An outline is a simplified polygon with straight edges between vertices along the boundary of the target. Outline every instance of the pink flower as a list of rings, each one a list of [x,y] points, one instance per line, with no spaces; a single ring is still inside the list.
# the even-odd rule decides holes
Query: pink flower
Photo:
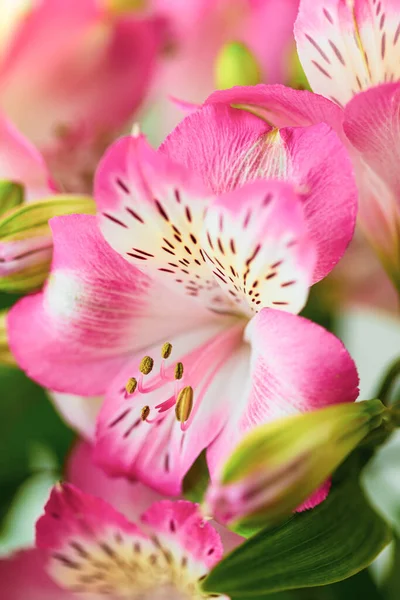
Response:
[[[105,3],[94,0],[42,0],[26,7],[22,14],[18,13],[19,3],[15,3],[13,25],[6,44],[0,50],[0,108],[18,128],[43,154],[56,180],[68,191],[87,191],[97,160],[110,140],[125,126],[144,98],[154,65],[158,43],[158,29],[153,19],[139,19],[134,16],[115,16],[107,10]],[[10,10],[10,3],[6,3],[0,14]]]
[[[262,81],[270,83],[288,83],[290,76],[290,65],[295,48],[293,33],[293,25],[297,14],[299,0],[279,0],[279,8],[275,0],[193,0],[189,3],[184,0],[153,0],[152,5],[154,13],[165,18],[167,26],[167,47],[165,53],[160,58],[153,88],[153,97],[155,104],[151,112],[152,118],[157,125],[157,139],[162,140],[182,118],[182,111],[166,99],[170,96],[189,102],[202,103],[215,88],[215,65],[217,57],[224,44],[232,42],[242,42],[249,48],[260,66]]]
[[[69,462],[68,479],[71,483],[54,487],[44,513],[37,525],[37,549],[26,550],[0,562],[0,573],[2,584],[2,599],[10,600],[42,600],[47,597],[59,600],[74,600],[76,591],[96,594],[96,599],[108,589],[108,597],[141,597],[144,592],[151,594],[151,598],[164,598],[163,593],[177,594],[190,591],[222,556],[223,546],[226,553],[241,541],[240,537],[215,524],[221,536],[217,532],[212,524],[204,522],[196,505],[183,500],[172,502],[162,498],[138,482],[112,481],[92,463],[90,445],[81,444],[76,447]],[[136,564],[139,571],[135,571],[135,580],[130,577]]]
[[[356,398],[358,377],[353,363],[340,341],[317,325],[295,315],[304,306],[310,285],[325,276],[339,260],[352,236],[356,210],[356,194],[347,153],[335,134],[324,124],[313,127],[274,129],[253,115],[223,106],[208,106],[186,118],[158,151],[152,150],[141,136],[123,138],[114,144],[102,160],[95,181],[101,233],[90,215],[53,219],[54,253],[51,276],[43,293],[23,299],[11,311],[8,322],[10,346],[21,367],[35,380],[55,391],[90,396],[106,394],[96,423],[95,458],[110,474],[135,477],[165,494],[179,495],[183,477],[203,449],[207,448],[211,474],[247,430],[278,417]]]
[[[397,2],[390,0],[325,0],[316,7],[312,0],[302,0],[295,30],[299,54],[306,74],[315,92],[321,93],[344,108],[343,125],[347,137],[353,148],[353,155],[360,192],[360,222],[368,238],[395,284],[400,290],[400,181],[398,173],[398,165],[400,154],[400,137],[398,111],[400,92],[400,84],[396,83],[400,77],[400,8]]]

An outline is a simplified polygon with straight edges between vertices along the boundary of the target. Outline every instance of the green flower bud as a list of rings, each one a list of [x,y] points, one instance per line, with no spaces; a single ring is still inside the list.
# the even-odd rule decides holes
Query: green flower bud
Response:
[[[260,67],[255,57],[245,44],[238,42],[231,42],[224,45],[221,49],[215,61],[215,80],[217,89],[227,89],[237,85],[245,86],[259,84],[262,79]]]
[[[258,528],[290,515],[302,503],[324,482],[369,432],[380,425],[387,410],[378,399],[365,402],[340,404],[312,412],[281,419],[255,429],[239,444],[223,467],[218,478],[209,488],[206,499],[207,509],[220,521],[242,529]]]
[[[19,184],[8,181],[0,181],[0,217],[6,214],[10,210],[14,208],[22,203],[24,199],[24,191],[23,187]]]
[[[27,293],[39,289],[47,278],[52,257],[52,238],[48,220],[55,216],[82,213],[95,214],[95,203],[90,197],[60,194],[40,201],[15,206],[0,217],[0,291],[22,293]]]

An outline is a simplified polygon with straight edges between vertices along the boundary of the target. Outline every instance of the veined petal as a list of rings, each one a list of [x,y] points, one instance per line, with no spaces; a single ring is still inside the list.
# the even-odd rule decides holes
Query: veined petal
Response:
[[[264,309],[253,318],[248,327],[247,334],[252,350],[249,379],[243,388],[244,392],[236,403],[236,415],[232,415],[229,423],[208,451],[208,457],[211,474],[226,459],[243,434],[256,426],[284,416],[305,412],[333,404],[354,401],[358,394],[358,377],[355,365],[341,341],[318,325],[301,317],[277,310]]]
[[[316,258],[315,246],[309,235],[301,199],[294,191],[290,184],[274,180],[264,181],[260,180],[245,185],[221,196],[212,204],[207,213],[202,240],[202,248],[216,280],[231,297],[237,309],[251,316],[264,307],[281,308],[290,312],[299,312],[304,305],[312,282]]]
[[[261,84],[254,86],[237,86],[227,90],[215,91],[207,99],[205,104],[223,104],[242,109],[254,114],[275,127],[303,127],[324,122],[334,129],[339,136],[344,138],[342,127],[343,115],[341,109],[334,103],[324,97],[306,90],[297,90],[281,85],[270,85]]]
[[[400,78],[400,23],[399,6],[397,0],[323,0],[316,5],[312,0],[301,0],[299,13],[295,26],[295,33],[300,59],[312,88],[343,106],[355,95],[361,91],[381,83],[394,81]]]
[[[173,502],[165,500],[151,506],[142,517],[140,527],[129,521],[103,500],[83,493],[73,486],[65,484],[54,488],[45,509],[45,513],[37,523],[37,544],[47,555],[49,573],[60,586],[75,592],[111,595],[115,597],[129,597],[138,600],[146,595],[156,598],[167,592],[184,596],[195,592],[198,579],[204,576],[222,556],[223,551],[220,537],[210,524],[205,522],[200,513],[198,506],[186,501]]]
[[[10,347],[18,362],[28,375],[48,388],[57,391],[91,396],[103,394],[109,383],[133,353],[157,340],[163,343],[172,333],[181,331],[210,317],[199,309],[195,314],[185,303],[185,298],[174,295],[132,266],[111,250],[98,230],[95,217],[84,214],[57,218],[51,221],[54,243],[53,263],[50,278],[42,293],[23,298],[11,310],[8,319],[8,330]]]
[[[104,157],[96,175],[95,193],[99,214],[100,228],[106,240],[124,258],[167,286],[186,296],[197,299],[210,306],[220,306],[223,300],[204,260],[199,241],[205,213],[212,195],[196,176],[192,176],[185,168],[174,163],[150,147],[142,135],[123,138],[115,143]]]
[[[313,281],[317,281],[326,276],[342,256],[353,235],[357,210],[357,192],[350,159],[346,150],[336,134],[324,123],[308,127],[289,127],[278,130],[270,128],[264,121],[244,111],[240,111],[221,104],[206,105],[201,110],[185,118],[163,144],[161,151],[198,174],[209,187],[217,194],[232,190],[249,181],[262,178],[278,178],[293,184],[303,200],[305,215],[312,239],[316,243],[318,256]]]
[[[137,478],[158,491],[170,495],[180,495],[183,478],[200,453],[216,436],[229,417],[230,405],[233,393],[245,376],[248,364],[239,351],[244,326],[240,323],[221,331],[221,325],[202,329],[171,340],[173,347],[173,359],[183,363],[183,378],[174,382],[174,363],[164,368],[164,374],[147,375],[131,395],[126,392],[125,385],[129,378],[133,377],[140,382],[139,357],[129,363],[111,385],[98,419],[95,453],[96,461],[111,475]],[[185,418],[177,419],[177,400],[180,390],[190,387],[192,391],[192,399]],[[148,349],[148,354],[158,363],[159,348]]]

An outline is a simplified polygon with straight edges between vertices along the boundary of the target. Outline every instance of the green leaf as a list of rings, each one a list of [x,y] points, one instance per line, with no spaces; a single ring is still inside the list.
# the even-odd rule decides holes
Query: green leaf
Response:
[[[23,187],[19,184],[8,181],[2,180],[0,182],[0,217],[23,202],[24,198],[24,191]]]
[[[0,520],[9,509],[13,498],[20,485],[37,470],[32,461],[32,453],[38,445],[43,446],[51,450],[57,461],[59,470],[63,465],[67,454],[75,435],[62,421],[51,404],[44,390],[31,381],[19,369],[0,366],[0,388],[1,392],[0,417]]]
[[[313,510],[297,514],[280,526],[259,533],[234,551],[218,564],[204,581],[201,588],[206,592],[226,594],[233,600],[255,600],[269,593],[292,589],[319,586],[337,582],[352,576],[366,567],[392,539],[389,527],[367,502],[356,478],[352,477],[336,483],[326,501]]]

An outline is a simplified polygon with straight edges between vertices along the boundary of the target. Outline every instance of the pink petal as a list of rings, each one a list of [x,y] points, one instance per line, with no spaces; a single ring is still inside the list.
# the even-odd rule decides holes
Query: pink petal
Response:
[[[65,484],[54,488],[45,509],[45,513],[37,523],[37,546],[47,552],[49,574],[62,586],[76,592],[107,594],[116,597],[126,597],[133,593],[139,596],[151,593],[156,594],[167,590],[182,597],[199,578],[204,576],[221,557],[223,552],[220,538],[211,525],[203,520],[197,505],[184,501],[175,502],[163,501],[153,504],[143,516],[140,528],[127,520],[103,500],[83,493],[73,486]]]
[[[27,200],[31,200],[37,198],[43,198],[51,194],[54,188],[50,181],[49,173],[42,156],[38,151],[14,126],[6,117],[0,115],[0,179],[9,180],[19,183],[25,186],[25,191]]]
[[[400,177],[398,168],[400,157],[400,128],[398,116],[398,107],[400,99],[400,84],[385,84],[359,94],[346,106],[344,127],[348,138],[361,155],[362,164],[359,168],[360,192],[360,221],[369,238],[380,254],[386,255],[385,262],[394,263],[400,270],[399,257],[398,234],[400,222]]]
[[[161,499],[160,495],[139,482],[122,479],[111,478],[93,462],[93,449],[91,445],[85,442],[77,442],[68,460],[66,479],[85,493],[101,498],[111,504],[126,517],[133,521],[137,521],[145,510],[149,508],[153,503]]]
[[[245,185],[219,197],[209,208],[205,222],[202,244],[203,250],[216,280],[234,300],[235,308],[251,316],[266,306],[281,308],[290,312],[299,312],[305,304],[313,277],[316,256],[315,247],[309,235],[301,199],[289,184],[274,180],[264,181],[260,180]]]
[[[353,361],[339,339],[316,324],[303,318],[278,310],[264,309],[253,318],[248,327],[247,334],[252,350],[250,379],[247,392],[238,397],[236,414],[231,416],[230,422],[207,453],[212,474],[227,457],[244,433],[259,425],[281,417],[309,411],[340,402],[353,402],[358,396],[358,375]]]
[[[188,554],[194,562],[198,563],[207,571],[213,567],[223,556],[223,548],[220,536],[210,524],[204,520],[197,505],[184,500],[175,502],[164,500],[153,504],[142,517],[142,522],[154,532],[161,543],[167,547],[174,545],[179,545],[183,551],[183,555]]]
[[[37,549],[26,550],[21,551],[7,558],[0,560],[0,572],[2,600],[72,600],[70,592],[66,591],[61,588],[50,578],[45,569],[45,553]]]
[[[310,510],[322,502],[326,499],[329,493],[331,486],[331,480],[329,479],[319,488],[305,501],[298,507],[297,506],[296,512],[302,512],[306,510]]]
[[[324,277],[341,258],[353,234],[357,209],[357,193],[350,160],[344,147],[334,132],[324,123],[310,127],[285,128],[278,131],[272,129],[263,121],[245,111],[240,111],[220,104],[206,106],[198,112],[186,117],[161,147],[161,151],[201,176],[205,185],[209,185],[215,193],[229,191],[249,181],[263,177],[277,177],[295,185],[297,191],[302,195],[307,222],[313,239],[317,245],[318,258],[314,276],[314,282]]]
[[[30,377],[52,390],[90,396],[101,395],[129,356],[156,340],[166,341],[171,333],[184,330],[197,319],[179,299],[154,282],[111,250],[97,229],[95,217],[83,215],[55,218],[51,222],[54,238],[54,251],[51,275],[43,292],[24,298],[13,307],[8,318],[9,342],[17,361]]]
[[[100,227],[105,238],[118,253],[131,263],[138,266],[145,272],[186,297],[194,298],[211,305],[219,287],[213,282],[201,253],[200,240],[204,217],[211,195],[195,176],[150,147],[142,136],[124,138],[115,143],[103,158],[96,176],[95,193],[99,214]]]
[[[111,475],[137,478],[161,493],[176,496],[180,494],[183,478],[203,449],[211,443],[228,419],[233,395],[238,384],[244,377],[249,366],[246,357],[238,350],[242,340],[243,327],[241,323],[221,332],[225,322],[217,326],[203,328],[172,339],[173,351],[173,361],[166,367],[169,380],[165,381],[157,374],[159,347],[148,349],[147,354],[155,358],[154,376],[149,374],[142,384],[150,390],[143,393],[139,388],[130,397],[125,391],[125,385],[129,377],[141,378],[138,369],[140,357],[129,363],[111,385],[99,416],[95,449],[95,460]],[[184,425],[177,420],[175,413],[176,396],[186,385],[193,388],[193,407]],[[184,364],[184,378],[174,386],[173,371],[176,359]],[[142,420],[142,408],[148,406],[150,413],[146,420]]]
[[[400,56],[400,21],[398,13],[398,3],[393,0],[355,0],[350,3],[343,0],[323,0],[316,6],[314,0],[302,0],[295,28],[295,32],[300,59],[309,81],[313,89],[343,106],[356,94],[360,91],[384,82],[397,80],[400,76],[399,60]]]
[[[227,90],[216,91],[208,97],[205,104],[222,104],[240,107],[246,109],[264,119],[275,127],[308,126],[324,122],[334,129],[339,136],[344,138],[342,127],[343,116],[342,111],[336,104],[323,97],[305,90],[296,90],[280,85],[270,85],[260,84],[255,86],[247,87],[238,86]]]
[[[82,191],[85,175],[93,170],[95,162],[109,141],[107,137],[117,132],[128,120],[144,98],[154,68],[159,42],[158,25],[151,19],[137,19],[131,16],[114,17],[95,0],[72,0],[66,3],[61,0],[44,0],[29,12],[21,24],[0,68],[1,106],[27,137],[43,151],[52,171],[63,184],[63,189]],[[29,97],[29,110],[26,110],[26,97]]]

